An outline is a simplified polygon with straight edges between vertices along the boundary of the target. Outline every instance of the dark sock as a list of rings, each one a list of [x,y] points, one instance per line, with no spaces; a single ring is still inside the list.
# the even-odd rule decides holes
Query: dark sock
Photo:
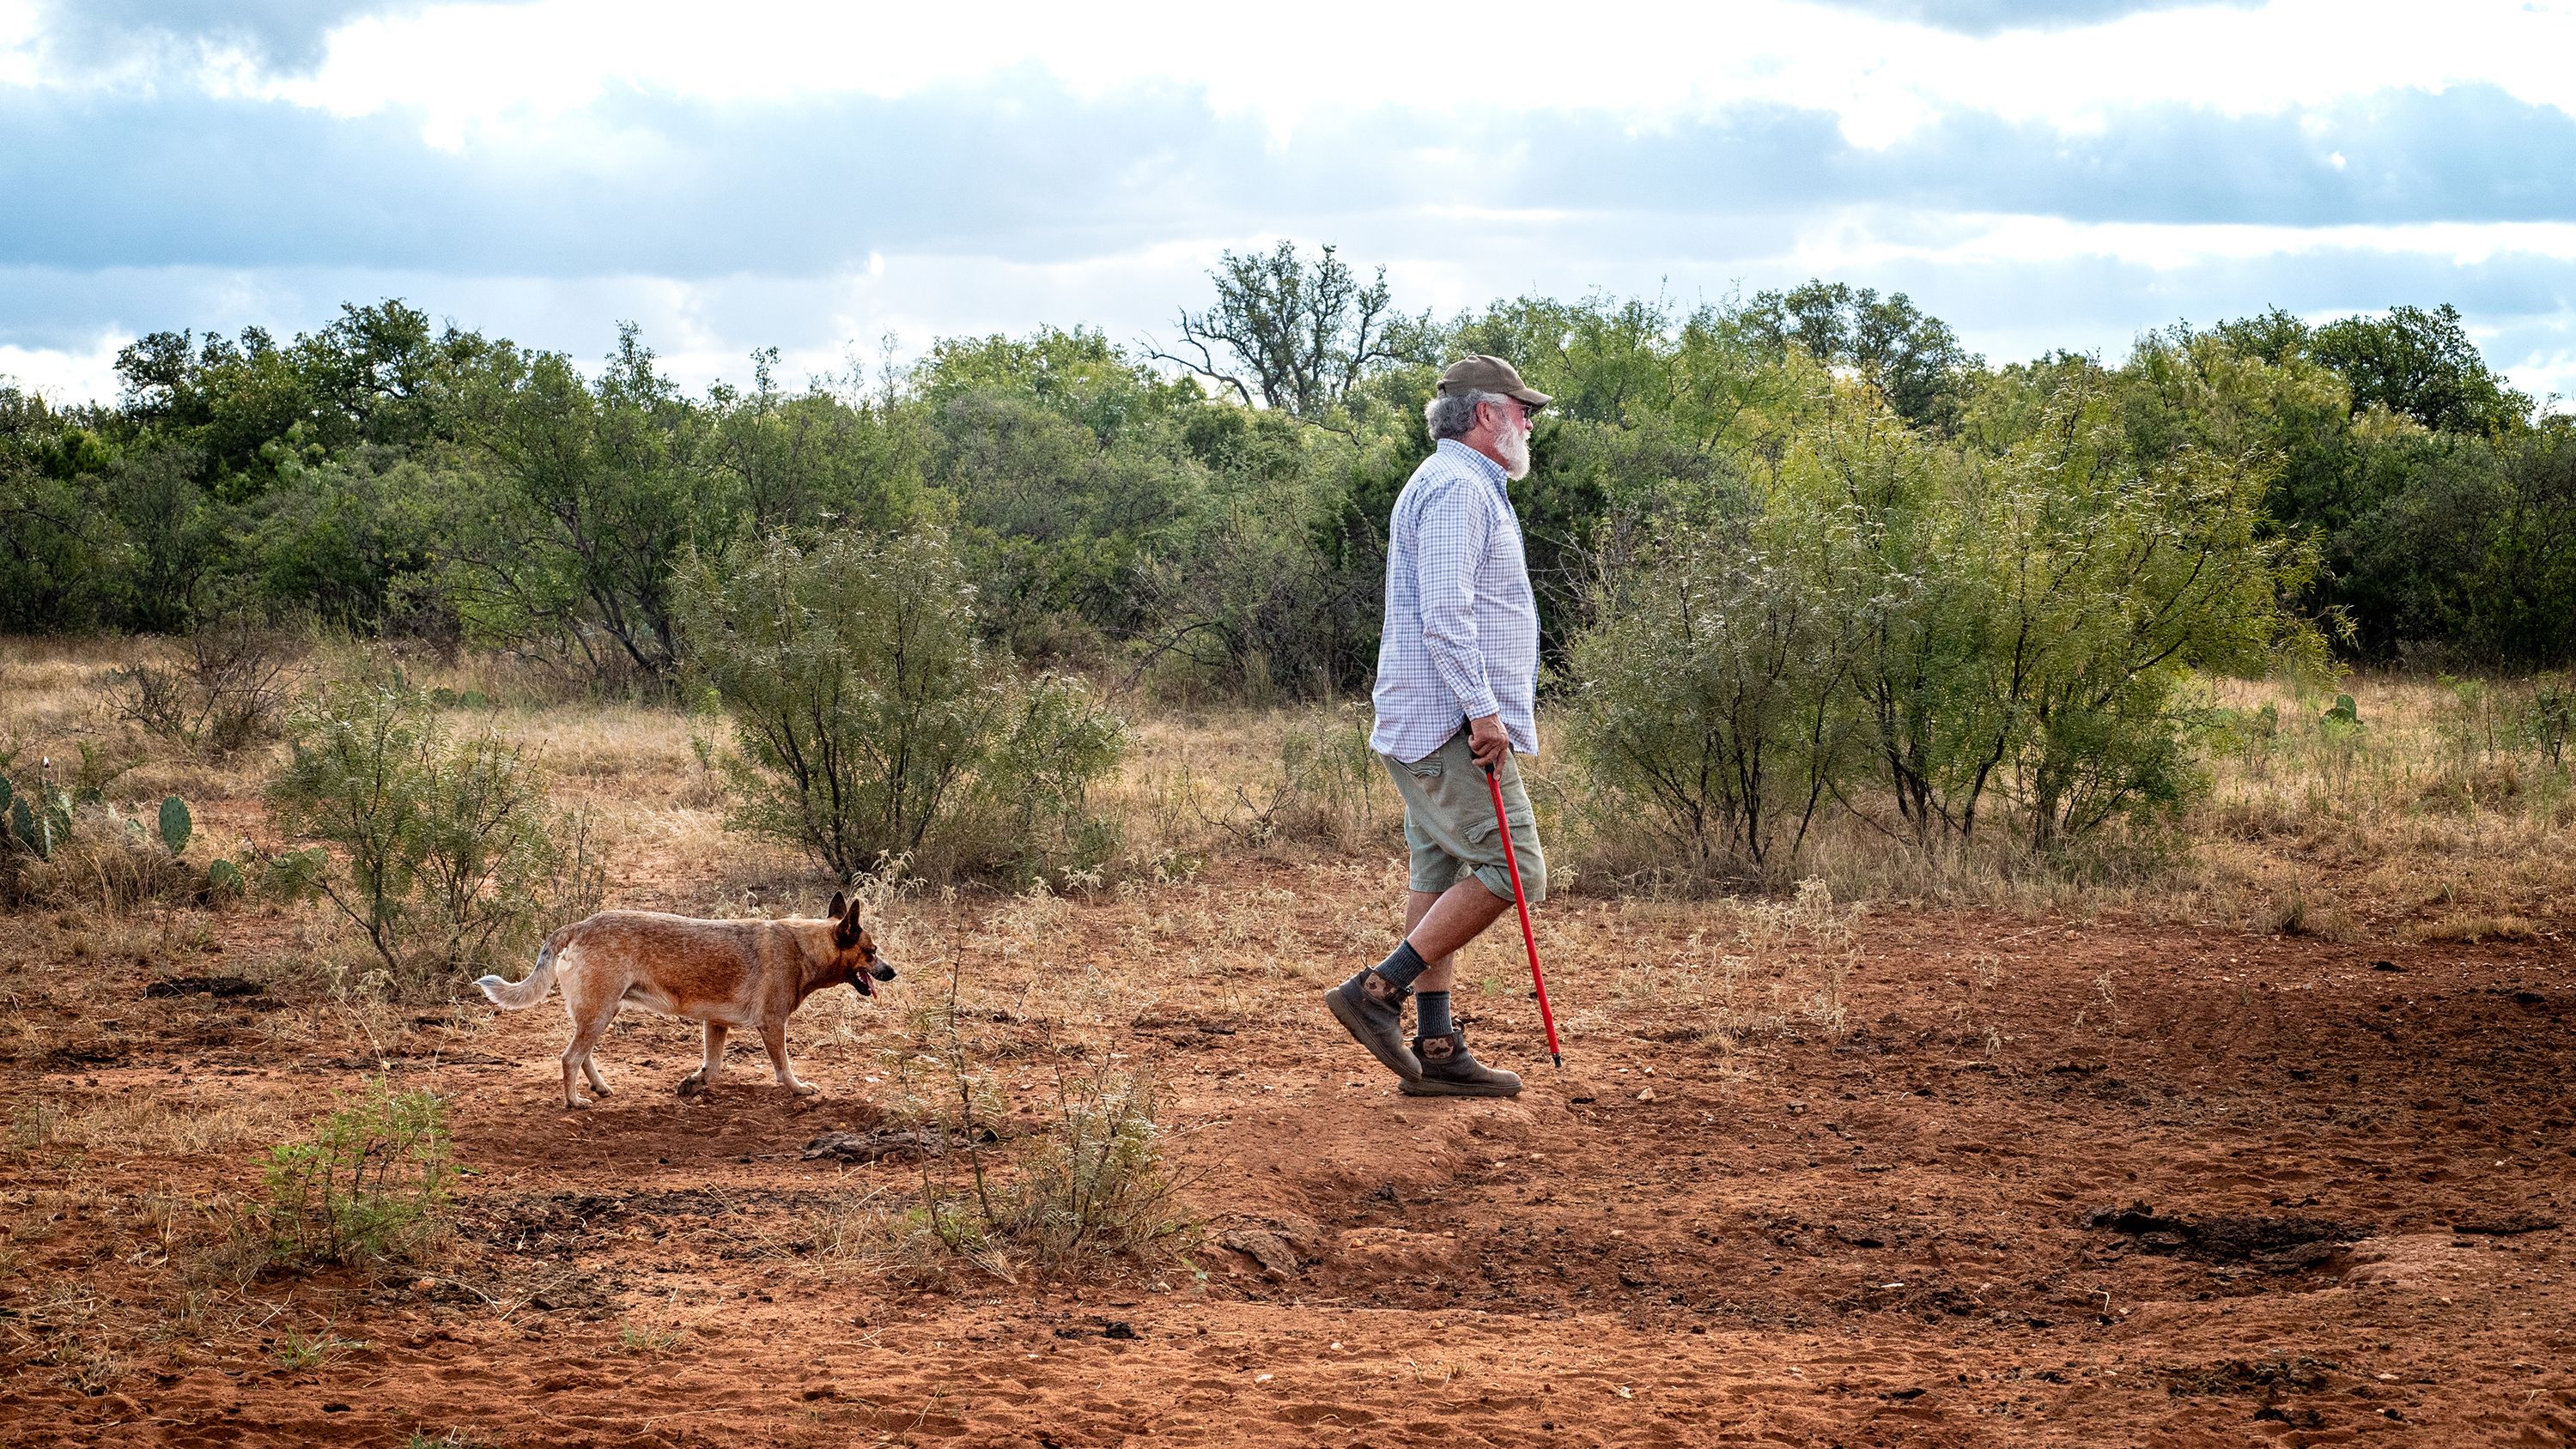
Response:
[[[1379,974],[1385,977],[1399,988],[1407,988],[1428,969],[1428,964],[1406,940],[1399,943],[1398,947],[1375,968]]]
[[[1415,995],[1419,1024],[1418,1035],[1426,1039],[1449,1035],[1454,1029],[1451,1011],[1451,993],[1447,991],[1421,991]]]

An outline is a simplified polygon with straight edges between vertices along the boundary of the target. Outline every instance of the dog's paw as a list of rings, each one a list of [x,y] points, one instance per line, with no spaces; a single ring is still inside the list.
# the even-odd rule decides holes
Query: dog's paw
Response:
[[[693,1073],[679,1080],[676,1089],[677,1094],[683,1098],[705,1094],[711,1090],[702,1074]]]
[[[814,1084],[801,1081],[797,1081],[786,1084],[793,1093],[798,1096],[810,1096],[817,1095],[821,1089]]]
[[[590,1098],[576,1096],[567,1099],[566,1105],[568,1109],[579,1110],[589,1109],[593,1104]]]

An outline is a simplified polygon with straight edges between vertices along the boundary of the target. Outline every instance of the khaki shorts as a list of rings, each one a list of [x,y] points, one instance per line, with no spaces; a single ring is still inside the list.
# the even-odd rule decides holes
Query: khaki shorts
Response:
[[[1486,779],[1462,730],[1430,755],[1409,763],[1381,756],[1405,801],[1404,831],[1410,854],[1409,888],[1415,891],[1441,893],[1469,872],[1495,896],[1508,902],[1513,893]],[[1544,899],[1547,887],[1547,868],[1531,808],[1514,760],[1507,759],[1498,776],[1525,898],[1534,905]]]

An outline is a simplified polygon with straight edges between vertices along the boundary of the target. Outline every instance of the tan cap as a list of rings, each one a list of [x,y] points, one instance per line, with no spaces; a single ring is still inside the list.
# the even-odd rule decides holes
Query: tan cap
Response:
[[[1477,354],[1453,362],[1442,374],[1437,388],[1440,395],[1456,395],[1472,392],[1498,393],[1523,401],[1534,410],[1543,408],[1552,401],[1551,397],[1528,387],[1511,364],[1497,357]]]

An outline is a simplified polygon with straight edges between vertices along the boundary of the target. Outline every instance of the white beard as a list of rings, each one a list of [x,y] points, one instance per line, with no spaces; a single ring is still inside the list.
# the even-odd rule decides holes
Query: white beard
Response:
[[[1516,481],[1526,478],[1530,471],[1531,463],[1528,446],[1528,434],[1514,427],[1506,426],[1497,433],[1495,443],[1506,471],[1507,478]]]

